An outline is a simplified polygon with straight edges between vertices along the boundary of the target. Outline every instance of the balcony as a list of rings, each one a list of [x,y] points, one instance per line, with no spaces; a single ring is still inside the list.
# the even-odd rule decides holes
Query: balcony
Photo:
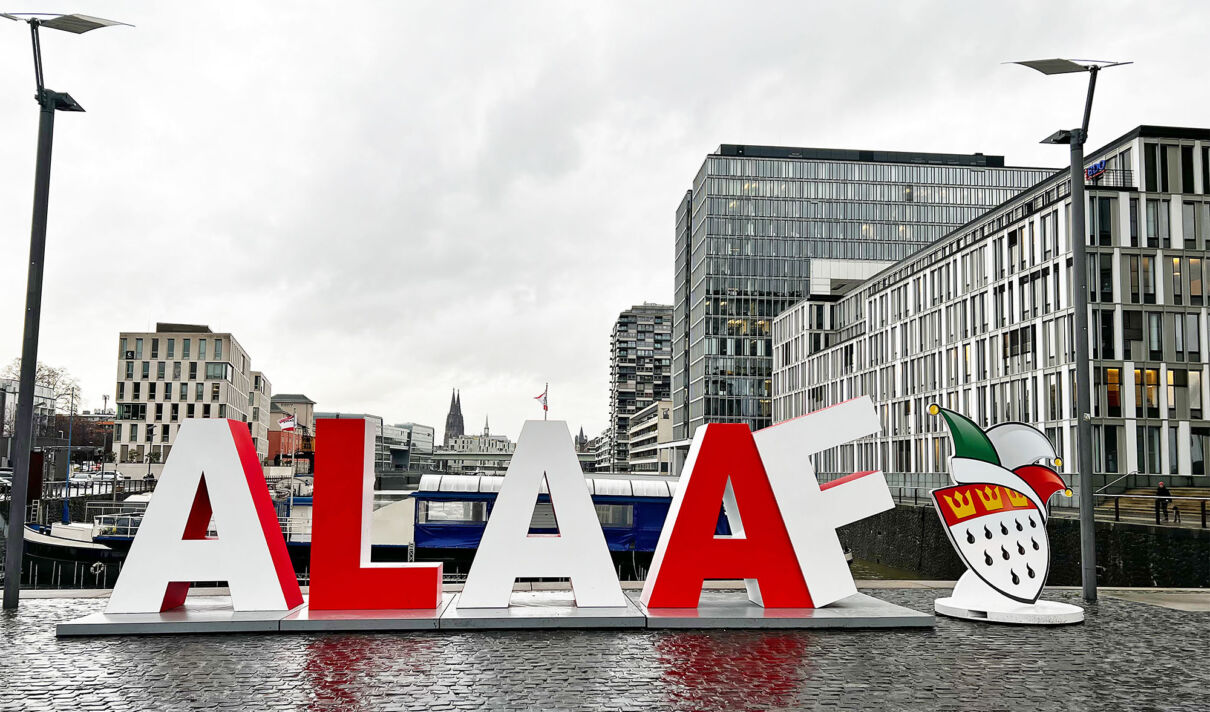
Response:
[[[1086,186],[1091,189],[1102,188],[1113,188],[1118,189],[1123,188],[1132,189],[1136,188],[1133,178],[1133,171],[1125,169],[1110,169],[1102,172],[1094,177],[1088,178],[1086,172]]]

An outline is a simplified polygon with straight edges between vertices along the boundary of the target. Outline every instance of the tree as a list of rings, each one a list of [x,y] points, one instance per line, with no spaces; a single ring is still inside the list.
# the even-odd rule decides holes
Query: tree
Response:
[[[39,362],[35,374],[35,384],[46,388],[51,391],[55,409],[64,412],[71,412],[73,406],[78,413],[81,399],[79,381],[64,368],[54,367]],[[6,405],[6,413],[0,414],[3,418],[3,432],[13,434],[16,415],[16,401]],[[0,373],[0,378],[7,378],[19,381],[21,366],[21,357],[12,360]],[[49,423],[43,422],[37,429],[45,429]]]
[[[80,388],[78,380],[65,368],[54,367],[39,361],[35,375],[35,383],[52,391],[57,410],[71,411],[73,404],[78,413],[80,400]],[[0,377],[20,380],[21,358],[17,357],[0,372]]]

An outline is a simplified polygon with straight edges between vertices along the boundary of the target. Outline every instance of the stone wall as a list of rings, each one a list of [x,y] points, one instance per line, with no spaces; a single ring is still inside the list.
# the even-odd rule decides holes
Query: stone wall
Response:
[[[1210,529],[1120,523],[1101,521],[1096,523],[1098,583],[1105,586],[1210,587]],[[855,558],[914,572],[922,579],[955,580],[966,570],[950,544],[933,506],[898,505],[895,509],[844,527],[839,532],[841,541],[853,551]],[[1048,526],[1052,555],[1051,568],[1048,583],[1052,585],[1079,585],[1081,581],[1078,519],[1052,518]]]

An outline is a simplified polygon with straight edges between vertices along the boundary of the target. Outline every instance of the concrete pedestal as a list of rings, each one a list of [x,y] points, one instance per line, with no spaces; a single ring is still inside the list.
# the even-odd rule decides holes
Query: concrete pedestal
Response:
[[[934,616],[883,601],[867,595],[858,593],[826,607],[814,609],[782,608],[765,608],[750,602],[742,591],[703,591],[698,608],[648,608],[636,599],[636,604],[646,617],[648,628],[679,628],[683,629],[736,628],[784,629],[797,628],[863,628],[930,627],[936,625]]]
[[[258,632],[275,632],[279,630],[279,621],[286,613],[280,611],[235,612],[231,608],[230,596],[189,597],[184,606],[165,612],[140,614],[108,614],[103,611],[56,625],[56,635],[60,637],[108,635]]]
[[[978,610],[955,604],[955,597],[936,599],[934,606],[936,613],[951,617],[976,621],[1030,625],[1061,625],[1079,623],[1084,620],[1084,609],[1067,603],[1040,600],[1033,604],[1014,604],[1010,602]]]
[[[510,606],[506,608],[459,608],[457,597],[445,610],[440,621],[440,629],[510,629],[533,628],[644,628],[647,621],[633,602],[628,599],[626,607],[576,607],[571,591],[513,592]]]
[[[280,619],[279,630],[283,632],[365,632],[411,630],[438,630],[440,617],[453,599],[455,594],[448,593],[443,595],[440,605],[434,609],[370,610],[358,611],[336,610],[312,610],[306,605]]]

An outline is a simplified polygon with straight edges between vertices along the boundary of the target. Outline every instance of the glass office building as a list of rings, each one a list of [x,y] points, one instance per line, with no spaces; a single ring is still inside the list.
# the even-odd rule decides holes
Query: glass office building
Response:
[[[860,261],[884,263],[900,260],[1053,174],[1055,169],[1005,167],[1003,156],[723,145],[706,159],[678,207],[676,221],[672,383],[675,439],[691,437],[696,427],[707,422],[744,422],[757,429],[771,425],[772,319],[808,295],[812,259]]]

